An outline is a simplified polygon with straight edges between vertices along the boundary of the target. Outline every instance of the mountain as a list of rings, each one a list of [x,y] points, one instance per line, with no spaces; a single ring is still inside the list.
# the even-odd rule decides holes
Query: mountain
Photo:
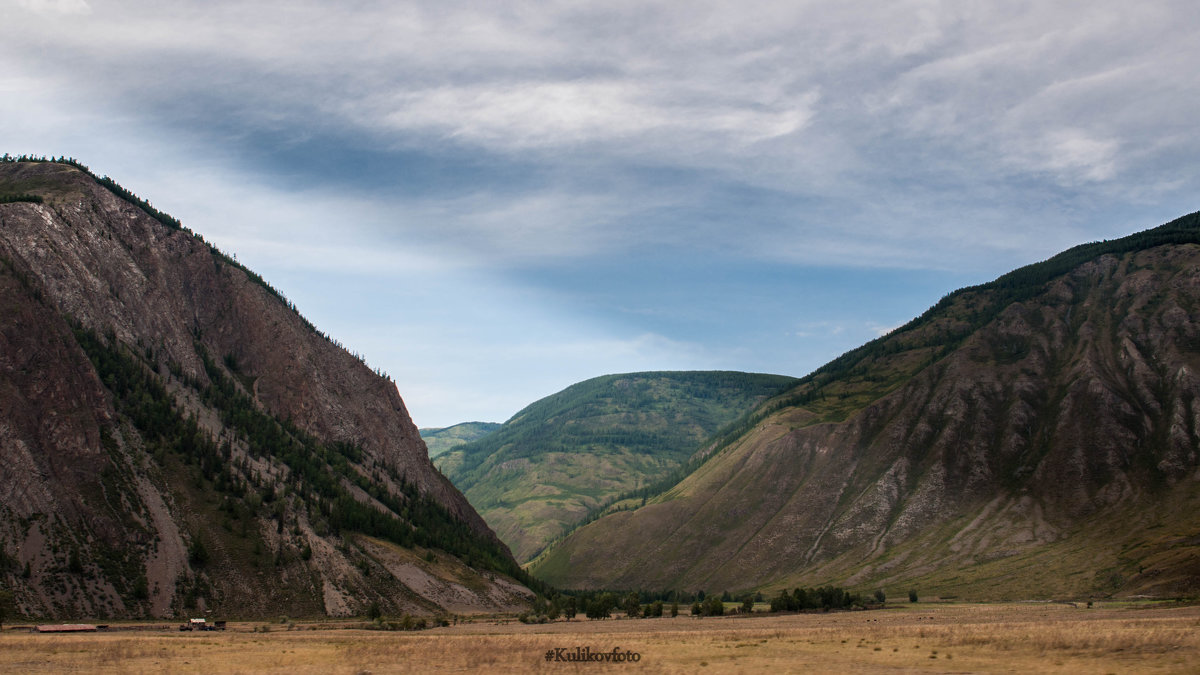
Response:
[[[477,440],[499,429],[502,425],[498,423],[474,422],[467,422],[443,428],[422,428],[418,431],[426,445],[429,457],[433,459],[446,452],[465,443]]]
[[[932,595],[1011,599],[1102,594],[1172,596],[1200,591],[1200,213],[1127,238],[1084,245],[986,284],[954,292],[906,326],[840,357],[759,408],[686,478],[633,511],[613,513],[577,530],[530,566],[533,573],[561,587],[768,591],[829,583],[902,594],[910,587]]]
[[[602,376],[579,383],[525,407],[494,433],[437,457],[437,466],[453,481],[520,560],[527,560],[595,509],[658,482],[684,465],[707,437],[796,381],[784,376],[715,371],[711,372],[652,372]]]
[[[509,552],[454,486],[433,467],[394,383],[312,327],[278,291],[169,217],[107,178],[99,179],[74,161],[17,161],[5,155],[0,175],[0,578],[25,616],[54,618],[167,616],[204,611],[231,617],[362,614],[372,604],[389,614],[490,611],[526,604],[531,593],[512,578],[523,576]]]

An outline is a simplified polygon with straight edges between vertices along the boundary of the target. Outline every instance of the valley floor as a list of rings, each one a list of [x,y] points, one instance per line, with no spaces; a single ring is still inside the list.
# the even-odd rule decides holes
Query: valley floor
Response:
[[[54,672],[288,673],[495,672],[511,673],[636,672],[641,673],[774,672],[1195,672],[1200,661],[1200,607],[1163,604],[1103,604],[1091,610],[1082,605],[1027,603],[977,605],[903,604],[879,611],[693,619],[689,618],[558,622],[544,626],[482,621],[415,633],[318,628],[297,624],[294,631],[272,625],[272,633],[253,632],[262,625],[238,624],[226,632],[192,633],[138,631],[58,635],[5,630],[0,635],[0,672]],[[558,659],[589,651],[593,654],[620,653],[626,662],[576,663]]]

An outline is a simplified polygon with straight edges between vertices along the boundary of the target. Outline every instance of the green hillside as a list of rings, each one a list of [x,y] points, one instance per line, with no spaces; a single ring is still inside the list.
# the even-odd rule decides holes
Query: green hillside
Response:
[[[420,428],[419,432],[427,447],[429,457],[433,459],[446,452],[465,443],[478,440],[502,427],[501,423],[475,422],[466,422],[443,428]]]
[[[526,560],[597,509],[659,481],[684,464],[711,435],[796,381],[785,376],[718,371],[714,372],[652,372],[603,376],[579,383],[524,408],[497,431],[476,442],[465,444],[438,456],[435,464],[449,477],[520,560]]]

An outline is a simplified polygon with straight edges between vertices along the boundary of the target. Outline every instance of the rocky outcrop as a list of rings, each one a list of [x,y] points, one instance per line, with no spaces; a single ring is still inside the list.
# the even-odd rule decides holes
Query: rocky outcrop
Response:
[[[124,616],[165,613],[206,603],[243,614],[328,611],[322,597],[338,597],[337,607],[356,612],[371,601],[398,608],[420,596],[399,582],[370,578],[371,568],[383,569],[353,538],[322,530],[331,506],[311,502],[293,466],[254,447],[206,394],[216,378],[234,385],[256,410],[296,437],[352,449],[343,486],[388,511],[377,499],[403,504],[407,488],[451,514],[504,565],[512,559],[463,496],[433,467],[395,385],[316,330],[276,290],[192,233],[111,190],[77,167],[55,162],[0,163],[0,194],[34,194],[43,200],[0,204],[0,524],[4,570],[25,613],[38,616]],[[118,404],[117,384],[103,379],[94,363],[96,349],[125,356],[168,393],[172,418],[194,424],[204,441],[220,448],[224,465],[195,478],[197,458],[175,452],[175,440],[153,437]],[[80,335],[94,336],[101,347],[81,348]],[[437,602],[421,602],[426,611],[435,611]],[[213,490],[217,474],[226,494]]]

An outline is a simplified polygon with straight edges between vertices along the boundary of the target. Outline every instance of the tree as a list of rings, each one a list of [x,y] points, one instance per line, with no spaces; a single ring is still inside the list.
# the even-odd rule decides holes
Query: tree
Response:
[[[138,576],[134,584],[132,595],[135,600],[143,601],[149,598],[149,592],[148,579],[144,573]]]
[[[209,555],[206,548],[198,536],[194,536],[191,544],[189,548],[189,559],[193,565],[202,567],[209,561]]]
[[[724,604],[722,601],[720,596],[713,595],[708,597],[704,604],[703,613],[707,616],[722,616],[724,613]]]
[[[916,589],[909,589],[908,595],[910,603],[918,603],[918,595]]]
[[[612,593],[606,592],[591,600],[587,605],[586,610],[586,614],[589,619],[604,619],[609,618],[612,610],[617,604],[616,596]]]
[[[881,589],[877,589],[874,594],[875,601],[879,604],[884,604],[886,600],[885,592]]]
[[[0,629],[2,629],[4,621],[14,612],[14,597],[11,591],[7,590],[0,590]]]
[[[747,594],[744,598],[742,604],[742,609],[741,607],[743,613],[750,613],[753,611],[754,603],[754,596]]]
[[[639,595],[635,592],[631,592],[625,599],[622,605],[622,609],[626,612],[627,616],[631,618],[641,618],[641,608]]]
[[[563,609],[563,614],[568,620],[572,620],[576,615],[578,608],[577,599],[573,596],[568,596]]]
[[[814,597],[813,599],[805,588],[796,588],[793,592],[793,609],[800,610],[816,608],[817,604]]]
[[[794,602],[791,596],[786,589],[780,591],[780,594],[775,598],[770,601],[770,608],[772,612],[776,612],[787,611],[794,608]]]
[[[674,618],[678,616],[679,612],[679,603],[676,601],[671,604],[671,617]]]

